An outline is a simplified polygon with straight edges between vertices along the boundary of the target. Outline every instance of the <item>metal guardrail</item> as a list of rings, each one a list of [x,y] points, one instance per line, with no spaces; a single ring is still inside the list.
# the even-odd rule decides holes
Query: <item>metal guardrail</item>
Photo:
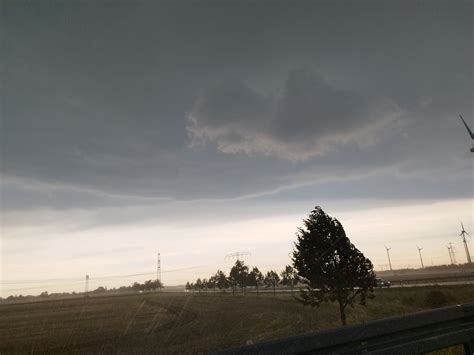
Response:
[[[474,354],[474,303],[454,306],[371,321],[361,324],[316,332],[290,337],[278,340],[243,346],[218,352],[215,354],[234,354],[238,355],[247,354],[394,354],[398,355],[407,354],[421,354],[463,344],[466,354]]]

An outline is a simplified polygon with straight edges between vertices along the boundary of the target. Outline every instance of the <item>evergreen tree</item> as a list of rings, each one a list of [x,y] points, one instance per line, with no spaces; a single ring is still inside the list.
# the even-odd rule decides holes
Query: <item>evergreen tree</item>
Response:
[[[373,290],[376,282],[372,264],[350,241],[346,235],[342,225],[338,220],[327,215],[318,205],[304,221],[304,228],[299,228],[293,254],[293,265],[307,288],[301,291],[300,301],[305,305],[318,306],[323,302],[338,302],[342,324],[346,326],[346,306],[353,306],[358,298],[360,304],[365,305],[367,298],[372,296]]]
[[[195,287],[197,291],[198,289],[199,294],[200,293],[203,287],[203,286],[202,282],[200,278],[198,278],[195,283]]]
[[[230,276],[231,280],[237,284],[244,292],[248,282],[249,268],[245,265],[243,261],[237,260],[235,264],[232,268],[230,272]]]
[[[223,290],[225,293],[225,289],[227,289],[229,285],[229,281],[228,281],[227,277],[223,271],[219,270],[218,270],[215,276],[216,280],[216,284],[219,289],[219,290]]]

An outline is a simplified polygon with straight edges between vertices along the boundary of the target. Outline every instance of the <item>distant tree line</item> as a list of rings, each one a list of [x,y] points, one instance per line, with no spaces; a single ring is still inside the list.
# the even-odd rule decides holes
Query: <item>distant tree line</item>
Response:
[[[133,283],[131,287],[132,290],[137,291],[143,291],[141,292],[148,291],[154,291],[163,288],[163,284],[160,280],[156,279],[157,280],[148,280],[141,284],[137,282]]]
[[[131,285],[127,286],[121,286],[117,288],[109,288],[102,286],[100,286],[95,289],[88,292],[87,294],[92,294],[119,293],[143,292],[160,290],[164,287],[162,282],[158,280],[148,280],[142,283],[135,282]],[[11,295],[5,298],[0,297],[0,301],[22,301],[33,300],[36,298],[60,298],[83,295],[85,293],[79,292],[74,292],[48,293],[48,291],[44,291],[39,295],[35,296],[29,295]]]
[[[289,287],[292,293],[299,280],[296,270],[290,265],[286,266],[284,270],[279,273],[273,270],[268,271],[264,275],[256,266],[250,270],[249,266],[245,265],[244,261],[237,260],[227,276],[224,271],[219,270],[213,275],[208,278],[199,278],[194,282],[187,282],[185,288],[187,292],[206,292],[211,291],[230,292],[234,293],[238,291],[245,293],[249,287],[255,289],[257,293],[264,287],[272,289],[274,294],[277,288],[281,285]]]
[[[142,283],[135,282],[131,285],[127,286],[121,286],[117,288],[112,288],[108,289],[105,287],[100,286],[96,289],[88,292],[92,294],[99,293],[113,292],[111,293],[132,292],[143,292],[160,290],[164,287],[162,281],[155,279],[157,280],[148,280]]]

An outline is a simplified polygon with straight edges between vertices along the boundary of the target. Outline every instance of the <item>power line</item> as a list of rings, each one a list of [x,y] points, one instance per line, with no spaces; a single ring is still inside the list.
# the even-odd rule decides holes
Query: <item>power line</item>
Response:
[[[83,281],[83,278],[57,278],[55,279],[40,279],[30,280],[12,279],[4,281],[0,281],[1,284],[14,284],[37,283],[47,282],[78,281]],[[144,273],[126,274],[105,276],[93,277],[90,278],[91,281],[96,280],[103,280],[125,278],[129,277],[142,276],[149,276],[156,275],[156,272],[146,272]],[[209,266],[220,265],[217,263],[212,263],[208,264],[205,264],[188,267],[183,268],[166,270],[162,270],[161,273],[169,273],[190,270]]]

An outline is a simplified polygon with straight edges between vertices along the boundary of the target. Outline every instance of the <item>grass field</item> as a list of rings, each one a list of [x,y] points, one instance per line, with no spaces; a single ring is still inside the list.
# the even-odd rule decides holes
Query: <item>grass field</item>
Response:
[[[177,353],[194,353],[212,351],[243,344],[250,340],[254,342],[279,338],[301,333],[339,326],[339,317],[336,305],[327,305],[313,309],[301,305],[288,294],[260,294],[234,295],[228,294],[188,294],[155,293],[144,294],[46,301],[32,303],[0,305],[0,354],[35,353]],[[359,306],[349,311],[348,318],[349,324],[422,310],[448,304],[474,302],[474,285],[459,286],[419,287],[377,290],[375,299],[370,300],[367,307]],[[441,291],[445,297],[431,297],[433,290]]]

